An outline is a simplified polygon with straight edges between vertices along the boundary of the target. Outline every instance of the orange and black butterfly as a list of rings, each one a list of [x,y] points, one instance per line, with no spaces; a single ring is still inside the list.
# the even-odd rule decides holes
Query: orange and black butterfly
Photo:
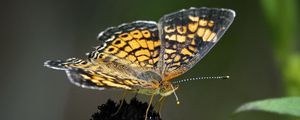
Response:
[[[93,51],[88,54],[86,59],[71,58],[66,60],[46,61],[44,66],[59,70],[64,70],[72,83],[80,87],[100,90],[109,89],[122,89],[148,95],[156,95],[167,96],[174,92],[178,88],[173,86],[171,80],[181,75],[190,69],[204,57],[219,40],[234,20],[235,14],[233,10],[228,9],[208,8],[203,7],[201,8],[191,8],[168,14],[162,17],[157,23],[153,21],[137,21],[130,23],[123,24],[119,26],[109,28],[99,34],[98,38],[100,42],[98,47]]]

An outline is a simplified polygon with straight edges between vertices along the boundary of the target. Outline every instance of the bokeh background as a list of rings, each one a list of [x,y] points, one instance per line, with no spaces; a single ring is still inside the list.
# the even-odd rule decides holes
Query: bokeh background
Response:
[[[230,8],[236,11],[237,17],[222,39],[203,60],[192,69],[176,80],[184,78],[204,76],[229,75],[232,77],[228,80],[214,80],[194,81],[181,84],[180,89],[176,91],[182,104],[177,105],[173,96],[168,97],[163,110],[163,120],[227,120],[231,119],[233,111],[240,105],[246,102],[269,98],[300,95],[300,63],[299,50],[300,46],[299,27],[299,0],[250,0],[246,1],[236,0],[153,0],[149,1],[135,0],[93,0],[89,1],[79,0],[14,0],[10,1],[1,1],[1,51],[0,110],[0,120],[84,120],[89,119],[98,106],[106,102],[110,98],[116,100],[121,96],[121,91],[100,91],[83,89],[70,84],[64,72],[50,69],[43,67],[43,62],[47,60],[64,59],[71,57],[84,58],[86,52],[90,51],[100,42],[95,39],[98,33],[108,27],[137,20],[151,20],[156,21],[165,14],[189,7],[215,7]],[[260,112],[250,112],[234,116],[235,120],[283,120],[289,117]],[[139,95],[138,98],[143,101],[148,101],[149,96]],[[128,100],[135,95],[131,94],[127,96]]]

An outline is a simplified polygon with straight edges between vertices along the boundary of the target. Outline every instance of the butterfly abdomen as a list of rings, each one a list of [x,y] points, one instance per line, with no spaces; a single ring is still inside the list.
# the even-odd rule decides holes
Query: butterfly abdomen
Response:
[[[148,81],[154,80],[157,81],[161,81],[162,79],[160,75],[152,71],[145,71],[147,72],[143,72],[137,75],[139,76],[136,76],[140,79]]]

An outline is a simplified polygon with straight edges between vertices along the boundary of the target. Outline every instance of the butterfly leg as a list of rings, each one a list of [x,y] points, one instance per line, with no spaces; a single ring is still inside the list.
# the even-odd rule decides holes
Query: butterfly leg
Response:
[[[152,104],[153,99],[155,94],[151,95],[151,96],[148,107],[147,108],[145,116],[145,120],[147,120],[149,110]]]
[[[165,100],[165,97],[163,95],[159,100],[159,108],[158,112],[159,110],[159,114],[161,117],[161,110]]]
[[[120,111],[123,104],[125,100],[126,99],[124,99],[127,93],[127,91],[125,89],[122,94],[120,106],[119,106],[117,111],[112,115],[114,116],[115,115]]]
[[[161,101],[164,99],[164,96],[161,96],[158,101],[158,102],[155,103],[154,108],[158,108],[157,107],[159,108],[160,106]],[[157,110],[158,110],[158,109],[157,109]]]
[[[135,92],[134,98],[137,98],[139,91],[138,89],[137,92]]]

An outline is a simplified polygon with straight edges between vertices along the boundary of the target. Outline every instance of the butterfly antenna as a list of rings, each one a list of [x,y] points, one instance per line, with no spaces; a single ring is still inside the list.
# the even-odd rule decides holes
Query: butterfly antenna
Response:
[[[173,93],[175,97],[177,105],[178,104],[180,104],[178,97],[172,84],[171,86],[174,91]]]
[[[175,84],[191,81],[200,80],[215,79],[229,79],[229,76],[215,76],[213,77],[204,77],[190,78],[184,79],[177,81],[172,82]]]

